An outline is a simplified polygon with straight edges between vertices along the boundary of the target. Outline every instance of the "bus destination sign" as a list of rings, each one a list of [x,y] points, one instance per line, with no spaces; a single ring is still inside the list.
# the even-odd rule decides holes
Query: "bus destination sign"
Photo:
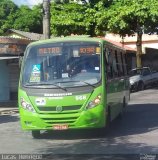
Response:
[[[89,46],[87,47],[80,47],[79,49],[79,53],[82,54],[97,54],[99,52],[100,54],[100,48],[98,47],[93,46]]]
[[[56,55],[61,54],[61,47],[53,47],[49,48],[39,48],[38,52],[40,56],[43,56],[47,55],[52,54]]]

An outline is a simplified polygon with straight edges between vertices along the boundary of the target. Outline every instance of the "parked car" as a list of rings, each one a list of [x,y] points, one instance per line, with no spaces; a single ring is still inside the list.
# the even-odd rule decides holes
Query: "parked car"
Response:
[[[149,67],[144,67],[142,68],[137,68],[133,69],[129,72],[130,78],[130,83],[131,91],[137,91],[144,90],[147,86],[151,86],[157,83],[158,83],[158,72],[152,71],[151,70]]]

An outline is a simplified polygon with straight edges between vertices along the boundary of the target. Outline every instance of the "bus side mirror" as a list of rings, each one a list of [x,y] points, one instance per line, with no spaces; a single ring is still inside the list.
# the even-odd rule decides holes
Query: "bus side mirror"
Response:
[[[19,68],[21,68],[22,63],[24,54],[25,53],[21,53],[19,56]]]

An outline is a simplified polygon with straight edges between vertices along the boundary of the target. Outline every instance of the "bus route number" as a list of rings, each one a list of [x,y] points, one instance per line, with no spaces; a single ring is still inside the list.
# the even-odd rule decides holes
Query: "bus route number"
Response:
[[[95,52],[95,47],[83,47],[81,48],[80,48],[79,52],[82,54],[94,54]]]

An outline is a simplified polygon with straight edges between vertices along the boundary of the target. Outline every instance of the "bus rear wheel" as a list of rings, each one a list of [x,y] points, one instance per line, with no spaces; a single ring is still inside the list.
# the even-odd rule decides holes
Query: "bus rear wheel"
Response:
[[[119,119],[122,119],[126,109],[127,104],[126,103],[126,99],[124,97],[123,101],[122,108],[118,116]]]
[[[32,132],[32,137],[36,139],[40,138],[40,131],[39,130],[35,130],[33,131]]]

